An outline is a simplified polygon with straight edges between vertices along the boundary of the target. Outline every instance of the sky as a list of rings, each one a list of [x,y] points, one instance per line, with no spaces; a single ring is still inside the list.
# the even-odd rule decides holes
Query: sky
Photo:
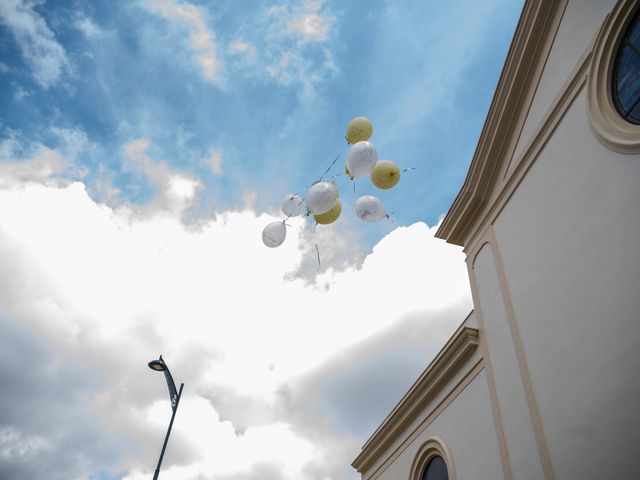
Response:
[[[358,474],[350,465],[367,439],[472,309],[463,251],[433,236],[464,180],[523,4],[513,0],[402,1],[259,0],[194,2],[167,0],[118,2],[3,0],[0,8],[0,478],[132,480],[152,477],[171,413],[163,377],[149,370],[146,363],[162,354],[178,383],[186,384],[161,472],[162,479],[201,480],[356,480]],[[261,243],[264,225],[284,218],[279,206],[288,193],[303,193],[339,157],[330,173],[339,189],[344,212],[335,224],[315,227],[309,216],[288,219],[285,244],[272,250]],[[394,160],[403,170],[400,183],[389,191],[376,190],[365,177],[351,181],[342,173],[349,149],[344,138],[347,123],[356,116],[369,117],[379,158]],[[357,196],[372,194],[383,200],[390,218],[374,224],[362,223],[352,211]]]

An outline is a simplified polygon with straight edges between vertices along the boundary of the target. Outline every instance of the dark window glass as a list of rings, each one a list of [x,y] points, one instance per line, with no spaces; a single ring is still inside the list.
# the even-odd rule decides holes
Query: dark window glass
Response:
[[[443,459],[439,456],[435,456],[429,461],[422,477],[422,480],[448,480],[448,474],[447,467]]]
[[[633,18],[621,43],[615,62],[613,70],[612,86],[614,102],[619,113],[628,121],[635,124],[640,124],[640,11]]]

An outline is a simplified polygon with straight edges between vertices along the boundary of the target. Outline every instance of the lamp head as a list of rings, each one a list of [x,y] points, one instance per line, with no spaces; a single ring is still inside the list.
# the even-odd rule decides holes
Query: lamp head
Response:
[[[165,371],[167,370],[167,366],[163,360],[161,355],[158,360],[153,360],[148,363],[149,368],[155,371],[159,371],[160,372]]]

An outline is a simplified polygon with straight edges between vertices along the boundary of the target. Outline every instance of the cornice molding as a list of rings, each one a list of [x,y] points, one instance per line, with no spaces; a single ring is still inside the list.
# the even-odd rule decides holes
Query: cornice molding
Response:
[[[518,24],[474,155],[465,181],[436,234],[437,237],[457,245],[464,246],[468,231],[472,226],[476,217],[487,207],[492,191],[499,178],[499,174],[508,158],[507,152],[510,146],[513,148],[513,138],[519,135],[525,117],[531,103],[552,43],[552,39],[559,24],[559,20],[568,0],[527,0]]]
[[[479,334],[477,329],[462,325],[447,343],[383,422],[364,445],[361,452],[351,465],[362,473],[380,458],[382,453],[402,435],[408,425],[412,423],[419,415],[423,413],[426,406],[459,369],[465,360],[471,355],[478,345]]]
[[[475,259],[483,244],[484,235],[505,206],[512,195],[524,178],[564,116],[585,86],[587,74],[592,55],[592,48],[587,48],[558,95],[554,100],[548,111],[516,162],[516,166],[506,181],[501,185],[499,193],[495,196],[490,206],[478,214],[474,224],[469,229],[465,237],[464,248],[468,256]]]

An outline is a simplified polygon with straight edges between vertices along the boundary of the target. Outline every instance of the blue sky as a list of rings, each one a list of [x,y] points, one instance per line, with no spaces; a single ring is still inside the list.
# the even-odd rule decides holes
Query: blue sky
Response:
[[[438,222],[463,184],[522,6],[520,1],[339,1],[321,0],[192,2],[173,0],[110,2],[5,0],[0,3],[0,264],[0,375],[4,388],[0,404],[0,478],[111,478],[135,480],[151,476],[169,417],[165,384],[145,364],[162,353],[185,391],[163,467],[164,479],[278,480],[355,479],[359,475],[349,466],[359,449],[472,308],[462,250],[434,237]],[[344,213],[334,225],[316,228],[305,218],[290,219],[285,244],[270,250],[261,243],[261,229],[282,216],[278,209],[286,193],[303,193],[340,153],[334,172],[342,171],[348,151],[344,136],[348,122],[358,115],[371,119],[379,157],[413,169],[390,191],[376,191],[365,176],[353,183],[338,176]],[[392,220],[366,225],[351,212],[357,195],[376,194],[394,214]],[[316,243],[323,259],[317,266]]]
[[[198,27],[176,13],[165,14],[151,2],[37,2],[31,10],[49,29],[49,41],[27,53],[14,27],[0,29],[0,50],[2,61],[0,118],[4,136],[19,135],[24,142],[38,142],[55,149],[66,142],[59,129],[84,134],[86,141],[77,154],[76,165],[84,167],[85,182],[109,181],[122,192],[122,200],[141,202],[153,196],[153,186],[124,166],[122,147],[137,138],[148,138],[153,156],[198,178],[205,186],[199,207],[206,211],[240,206],[248,192],[255,192],[257,211],[278,207],[282,197],[289,192],[303,192],[339,152],[344,163],[348,149],[343,138],[348,121],[362,114],[373,120],[375,142],[381,157],[393,159],[402,167],[415,167],[395,190],[380,194],[401,225],[424,221],[431,225],[448,209],[464,178],[501,68],[521,2],[412,2],[401,5],[393,2],[290,2],[275,8],[267,1],[193,3],[211,37],[211,49],[203,54],[214,54],[218,72],[209,77],[197,60],[198,51],[189,44]],[[215,176],[204,160],[216,149],[222,160],[222,175]],[[54,57],[56,71],[40,66],[38,55]],[[358,181],[357,193],[375,193],[367,181]],[[345,196],[351,187],[343,177],[337,180]],[[310,23],[305,27],[294,23],[299,16]],[[96,200],[108,200],[94,187]]]

